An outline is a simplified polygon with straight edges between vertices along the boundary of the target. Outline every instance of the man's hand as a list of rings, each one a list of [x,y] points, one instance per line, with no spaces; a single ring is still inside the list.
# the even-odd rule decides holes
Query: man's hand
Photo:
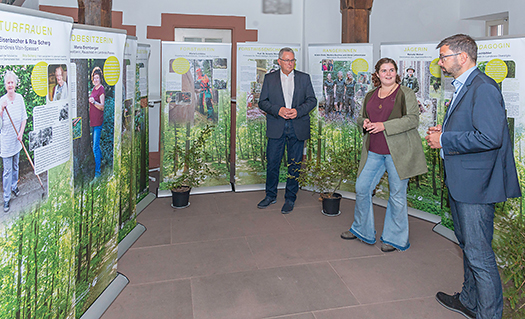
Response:
[[[442,129],[442,126],[440,125],[436,125],[438,126],[429,127],[427,131],[427,135],[429,135],[433,133],[439,133],[437,132],[441,133]]]
[[[283,117],[285,119],[293,119],[297,117],[297,110],[292,108],[293,109],[289,109],[285,107],[281,107],[279,111],[279,116]]]
[[[440,143],[440,137],[442,133],[442,126],[440,125],[436,125],[438,126],[430,127],[427,131],[427,135],[425,138],[429,146],[434,149],[437,149],[442,147]]]
[[[284,107],[281,107],[278,114],[285,119],[287,119],[288,109]]]
[[[294,108],[290,109],[288,109],[288,118],[291,119],[295,119],[297,116],[297,110]]]

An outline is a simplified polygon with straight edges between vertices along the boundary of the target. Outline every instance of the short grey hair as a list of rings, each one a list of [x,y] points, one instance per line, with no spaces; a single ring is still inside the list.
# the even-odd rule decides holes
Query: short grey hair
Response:
[[[295,54],[293,50],[289,47],[282,47],[284,48],[280,49],[279,53],[279,57],[281,60],[285,52],[289,52],[293,54],[295,59]]]
[[[7,85],[7,77],[10,76],[14,78],[16,86],[18,87],[19,79],[17,75],[12,71],[11,70],[7,70],[4,74],[4,86]]]
[[[455,34],[457,35],[450,36],[444,39],[437,45],[436,50],[444,46],[448,46],[450,50],[454,52],[454,53],[458,53],[465,52],[475,64],[477,60],[477,52],[478,48],[476,43],[474,39],[468,35],[462,34]]]

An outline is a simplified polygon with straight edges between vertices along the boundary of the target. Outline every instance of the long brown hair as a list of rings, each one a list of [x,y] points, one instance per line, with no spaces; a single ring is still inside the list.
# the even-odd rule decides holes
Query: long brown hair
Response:
[[[386,57],[379,59],[375,66],[375,71],[372,75],[372,79],[374,87],[380,87],[381,83],[379,78],[377,74],[378,74],[381,67],[384,64],[390,63],[393,64],[397,74],[396,75],[396,83],[401,83],[401,79],[398,72],[398,67],[396,63],[393,59]]]

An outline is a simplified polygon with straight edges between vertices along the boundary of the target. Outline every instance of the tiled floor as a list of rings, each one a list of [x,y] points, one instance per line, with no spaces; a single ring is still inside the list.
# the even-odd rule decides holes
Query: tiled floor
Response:
[[[148,229],[118,263],[118,270],[131,281],[104,315],[102,319],[123,318],[242,319],[261,318],[306,319],[373,318],[464,318],[460,315],[442,308],[434,299],[435,293],[440,290],[451,293],[460,290],[462,279],[462,259],[458,246],[432,231],[433,224],[410,217],[410,249],[404,252],[382,253],[379,244],[368,245],[358,241],[346,241],[339,238],[340,233],[349,228],[353,219],[354,201],[343,199],[340,217],[327,217],[322,215],[317,197],[306,191],[300,191],[294,211],[288,215],[281,214],[282,192],[277,203],[264,210],[257,209],[256,205],[264,196],[264,192],[224,193],[190,196],[191,207],[177,211],[170,207],[170,198],[158,198],[139,215],[138,220]],[[380,237],[385,209],[375,206],[377,237]]]

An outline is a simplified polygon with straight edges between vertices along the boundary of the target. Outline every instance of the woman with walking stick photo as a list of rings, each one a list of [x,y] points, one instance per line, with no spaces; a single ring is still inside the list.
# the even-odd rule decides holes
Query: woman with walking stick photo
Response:
[[[3,173],[2,177],[4,205],[3,206],[4,212],[8,212],[10,208],[11,193],[16,197],[21,193],[18,187],[19,167],[19,155],[22,148],[22,139],[26,124],[28,118],[23,97],[19,94],[15,92],[19,82],[18,76],[13,72],[9,70],[4,73],[4,85],[7,93],[0,98],[0,116],[1,120],[0,141],[0,155],[3,161]]]

